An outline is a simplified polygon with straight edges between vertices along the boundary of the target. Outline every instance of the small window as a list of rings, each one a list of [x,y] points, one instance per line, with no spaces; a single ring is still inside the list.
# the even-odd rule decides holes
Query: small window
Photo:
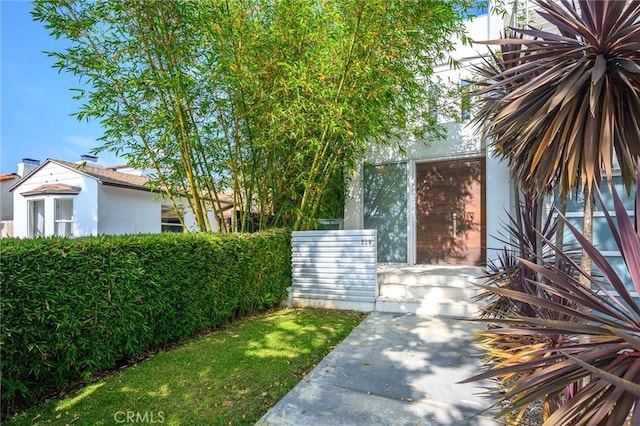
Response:
[[[28,236],[32,238],[45,236],[45,226],[44,203],[44,199],[39,199],[37,200],[32,200],[28,201]]]
[[[67,198],[54,200],[55,211],[54,226],[55,226],[54,233],[55,236],[64,237],[73,237],[73,199]]]
[[[172,207],[162,205],[161,228],[161,232],[183,232],[183,227],[181,223],[178,215]]]

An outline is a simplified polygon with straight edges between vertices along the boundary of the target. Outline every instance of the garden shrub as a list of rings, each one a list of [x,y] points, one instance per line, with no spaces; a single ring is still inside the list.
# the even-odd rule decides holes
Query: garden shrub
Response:
[[[216,327],[236,317],[271,307],[284,300],[291,278],[290,233],[283,229],[253,234],[166,234],[88,237],[75,239],[3,239],[0,249],[0,270],[2,331],[0,339],[1,353],[2,416],[34,403],[44,396],[62,389],[79,380],[86,380],[97,372],[115,367],[119,360],[138,357],[144,353],[203,330]]]

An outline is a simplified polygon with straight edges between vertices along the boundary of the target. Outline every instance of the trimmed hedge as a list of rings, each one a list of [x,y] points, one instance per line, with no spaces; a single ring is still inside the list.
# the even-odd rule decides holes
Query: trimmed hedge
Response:
[[[291,283],[290,233],[282,230],[250,234],[166,234],[91,237],[74,239],[57,239],[3,240],[0,246],[1,308],[2,324],[0,357],[2,373],[2,414],[33,404],[40,398],[105,369],[114,368],[119,360],[138,357],[147,351],[220,325],[234,318],[274,306],[286,297],[286,289]]]

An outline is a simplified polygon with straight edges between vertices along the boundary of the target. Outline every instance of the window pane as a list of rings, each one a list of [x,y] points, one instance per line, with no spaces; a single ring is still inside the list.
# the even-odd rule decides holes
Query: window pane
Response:
[[[634,211],[635,193],[635,187],[632,187],[630,193],[627,192],[621,177],[619,176],[613,176],[613,185],[623,204],[628,211]],[[567,199],[567,212],[582,212],[584,209],[584,194],[580,191],[575,190],[572,190]],[[603,179],[599,187],[603,197],[606,207],[610,213],[614,213],[614,209],[613,196],[605,179]],[[603,208],[598,197],[594,191],[594,211],[602,211]]]
[[[73,219],[73,199],[68,199],[54,199],[55,211],[55,216],[54,220],[55,222],[54,235],[61,237],[72,237]]]
[[[171,206],[162,206],[161,217],[161,232],[183,232],[183,228],[179,217]]]
[[[397,164],[366,165],[364,169],[364,229],[377,229],[377,250],[379,262],[407,263],[407,167],[405,162]]]
[[[630,193],[628,193],[620,176],[613,176],[613,185],[627,211],[634,211],[635,193],[635,187],[632,187]],[[606,181],[603,180],[600,189],[604,199],[605,205],[609,212],[614,212],[614,207],[613,196]],[[602,206],[599,199],[596,194],[595,199],[595,210],[603,210]]]
[[[67,220],[71,221],[73,217],[73,199],[55,199],[56,210],[56,214],[55,221],[62,220]]]
[[[28,202],[29,226],[28,233],[29,237],[43,237],[45,234],[44,207],[44,200],[34,200]]]
[[[71,222],[56,222],[55,225],[55,234],[56,236],[65,237],[71,237],[72,235],[72,227],[73,223]]]

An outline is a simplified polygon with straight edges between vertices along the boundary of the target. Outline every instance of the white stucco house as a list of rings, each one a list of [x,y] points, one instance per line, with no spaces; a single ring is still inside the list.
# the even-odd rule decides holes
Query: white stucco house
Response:
[[[21,162],[17,164],[17,171],[13,172],[0,174],[0,238],[13,237],[13,194],[10,190],[19,180],[39,165],[40,161],[29,158],[23,158]]]
[[[447,138],[435,141],[417,140],[410,138],[400,142],[406,152],[401,152],[394,143],[384,147],[372,147],[366,154],[355,174],[351,177],[346,198],[344,229],[378,229],[378,259],[379,263],[484,265],[493,248],[498,249],[503,245],[496,240],[501,222],[514,203],[509,172],[505,163],[498,161],[491,151],[482,143],[477,130],[467,126],[469,111],[460,111],[465,122],[455,122],[447,117],[438,116],[438,120],[447,130]],[[445,64],[436,69],[436,77],[451,84],[465,84],[464,80],[471,77],[472,65],[480,62],[488,49],[481,45],[465,46],[459,42],[451,55],[461,64],[457,70]],[[477,17],[467,22],[468,34],[473,40],[486,40],[498,38],[504,24],[502,19],[488,13],[487,9],[476,10]]]
[[[391,144],[386,147],[371,147],[349,182],[344,215],[344,229],[378,229],[378,262],[410,265],[431,264],[466,265],[485,265],[504,246],[502,225],[508,222],[506,213],[514,213],[515,199],[512,180],[507,165],[481,141],[478,130],[469,126],[468,121],[458,122],[439,115],[438,120],[448,130],[446,139],[431,141],[416,140],[409,138],[400,142],[406,150],[402,152]],[[462,84],[473,75],[473,65],[481,62],[488,53],[487,47],[480,44],[469,46],[458,43],[451,55],[461,64],[457,70],[445,64],[436,69],[436,76],[442,80]],[[509,17],[504,18],[489,13],[490,7],[473,11],[478,16],[467,22],[467,36],[476,41],[499,39]],[[623,271],[621,255],[613,245],[602,210],[597,202],[594,214],[594,242],[617,269]],[[525,20],[537,28],[550,29],[535,11],[537,6],[528,0],[519,5]],[[580,197],[568,200],[566,215],[573,224],[581,229],[584,200]],[[634,197],[624,190],[619,173],[614,170],[614,185],[623,199],[629,215],[634,216]],[[603,186],[603,194],[611,213],[615,216],[611,193]],[[463,112],[461,116],[468,119],[471,111]]]
[[[152,191],[147,184],[148,179],[130,168],[123,166],[106,167],[87,161],[76,163],[54,159],[47,159],[9,189],[13,194],[14,237],[25,238],[45,236],[73,237],[108,234],[112,235],[182,231],[182,227],[170,204],[160,193]],[[184,219],[186,228],[195,229],[195,220],[189,212],[185,210]]]

